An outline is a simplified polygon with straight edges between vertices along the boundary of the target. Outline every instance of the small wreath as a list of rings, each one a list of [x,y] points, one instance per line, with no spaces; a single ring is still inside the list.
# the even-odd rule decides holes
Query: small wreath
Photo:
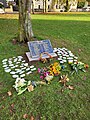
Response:
[[[40,56],[39,60],[44,63],[49,62],[51,60],[52,56],[47,52],[44,52],[40,54]],[[48,58],[44,58],[42,57],[44,53],[45,54],[49,57]]]

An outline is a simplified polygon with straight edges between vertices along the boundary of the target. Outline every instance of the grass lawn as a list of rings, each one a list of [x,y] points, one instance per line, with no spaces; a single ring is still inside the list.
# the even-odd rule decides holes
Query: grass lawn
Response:
[[[74,86],[74,90],[69,90],[67,89],[62,92],[61,91],[62,87],[58,81],[59,77],[55,77],[51,84],[46,86],[36,87],[34,91],[29,93],[30,92],[25,92],[19,96],[17,96],[17,94],[15,90],[12,86],[14,84],[15,80],[10,75],[10,74],[4,72],[4,70],[2,66],[2,60],[6,58],[10,58],[16,56],[25,54],[25,52],[29,50],[28,49],[27,45],[23,44],[19,44],[13,45],[12,43],[12,39],[18,35],[18,15],[10,14],[8,15],[0,15],[0,120],[23,120],[23,116],[24,114],[28,114],[28,116],[27,120],[30,120],[30,115],[34,116],[35,120],[90,120],[90,69],[85,73],[80,72],[79,75],[70,76],[70,84]],[[82,13],[68,13],[53,15],[44,15],[38,14],[32,15],[32,21],[34,34],[39,40],[46,39],[50,39],[53,47],[65,47],[73,52],[74,55],[78,56],[79,60],[90,65],[90,13],[85,12]],[[35,74],[38,72],[36,72],[29,76],[28,77],[29,80],[40,80],[38,74]],[[8,90],[12,92],[12,96],[9,97],[7,94]],[[43,64],[41,64],[37,66],[41,66]]]

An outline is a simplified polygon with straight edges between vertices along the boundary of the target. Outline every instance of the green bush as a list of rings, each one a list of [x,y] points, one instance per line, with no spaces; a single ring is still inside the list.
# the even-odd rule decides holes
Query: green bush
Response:
[[[77,7],[78,8],[83,8],[85,4],[85,2],[78,2]]]
[[[3,2],[2,4],[0,1],[0,8],[4,8]]]

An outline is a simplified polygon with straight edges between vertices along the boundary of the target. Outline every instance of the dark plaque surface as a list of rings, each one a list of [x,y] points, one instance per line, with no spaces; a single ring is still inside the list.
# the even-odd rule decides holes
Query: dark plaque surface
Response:
[[[28,42],[29,49],[30,51],[31,57],[39,57],[41,53],[45,52],[52,53],[53,53],[53,50],[50,40],[43,40],[41,41],[34,41]]]

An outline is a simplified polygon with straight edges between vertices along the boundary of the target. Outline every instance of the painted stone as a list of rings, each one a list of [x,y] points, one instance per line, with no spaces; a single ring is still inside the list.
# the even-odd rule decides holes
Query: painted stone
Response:
[[[15,67],[18,67],[18,65],[15,65]]]
[[[10,67],[15,66],[13,64],[9,64]]]
[[[68,60],[68,63],[71,64],[73,63],[73,60]]]
[[[23,65],[27,67],[28,65],[28,63],[26,63]]]
[[[26,74],[24,74],[20,75],[21,78],[26,76],[24,75]]]
[[[74,59],[78,59],[79,58],[75,56]]]
[[[68,57],[67,59],[69,60],[73,60],[73,57]]]
[[[32,70],[31,68],[31,71],[35,71],[36,69],[37,68],[33,68]]]
[[[19,58],[18,60],[19,62],[23,60]]]
[[[18,78],[20,76],[16,75],[12,75],[13,78]]]
[[[10,67],[13,69],[16,67],[14,66]]]
[[[22,56],[18,56],[18,58],[22,59],[23,57]]]
[[[4,59],[3,61],[2,59],[2,62],[6,62],[7,60],[8,59]]]
[[[30,69],[31,68],[27,68],[26,71],[29,71]]]
[[[25,73],[28,75],[32,73],[30,70],[29,72]]]
[[[63,62],[67,62],[67,60],[63,60]]]
[[[59,62],[62,64],[65,62],[61,61]]]
[[[33,64],[31,67],[30,65],[30,68],[34,68]]]
[[[10,69],[5,69],[5,72],[10,72],[12,70]]]
[[[27,67],[23,67],[23,68],[20,69],[22,70],[27,69],[25,68]]]
[[[9,65],[3,65],[3,67],[7,67]]]
[[[11,71],[10,74],[15,75],[16,73],[17,72]]]
[[[26,71],[22,71],[18,74],[22,74]]]
[[[26,60],[21,61],[24,63],[25,61]]]
[[[62,61],[62,58],[59,58],[57,59]]]
[[[20,64],[20,62],[16,62],[16,64]]]
[[[5,69],[9,69],[9,67],[5,67],[4,69],[7,70]]]
[[[3,61],[3,65],[6,65],[8,63],[4,62]]]
[[[15,57],[14,62],[17,62],[17,58],[16,59]]]

